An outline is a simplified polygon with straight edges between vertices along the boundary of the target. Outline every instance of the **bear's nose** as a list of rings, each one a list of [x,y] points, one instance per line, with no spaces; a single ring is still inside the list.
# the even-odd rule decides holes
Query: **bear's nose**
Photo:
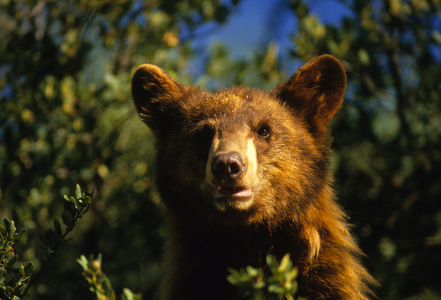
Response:
[[[215,176],[219,179],[234,179],[239,177],[245,172],[245,166],[238,152],[229,152],[227,153],[223,153],[219,154],[213,159],[212,166],[212,171]]]

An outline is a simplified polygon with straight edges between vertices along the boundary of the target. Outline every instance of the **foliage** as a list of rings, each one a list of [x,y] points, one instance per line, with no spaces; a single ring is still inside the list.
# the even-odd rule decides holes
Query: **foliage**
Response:
[[[0,223],[0,235],[1,239],[0,250],[0,299],[13,299],[21,294],[24,289],[29,282],[34,266],[31,262],[25,265],[21,264],[17,267],[17,263],[19,260],[19,255],[16,254],[16,247],[22,239],[27,229],[22,228],[17,232],[14,221],[5,218],[2,226]]]
[[[296,279],[298,272],[292,263],[288,254],[282,258],[280,262],[270,255],[267,256],[267,264],[268,274],[261,268],[256,269],[250,266],[245,269],[239,270],[229,269],[230,274],[227,279],[231,284],[238,287],[241,295],[247,296],[254,300],[264,300],[278,299],[295,300],[294,296],[297,291],[297,284]],[[87,257],[83,255],[76,261],[83,267],[83,276],[89,284],[90,291],[94,293],[97,300],[116,300],[116,295],[109,279],[102,270],[102,256],[100,253],[96,259],[92,256]],[[122,300],[142,300],[142,295],[133,293],[129,289],[125,288],[121,296]],[[304,298],[298,297],[299,300]]]
[[[191,52],[186,42],[193,34],[194,28],[209,20],[224,21],[237,1],[227,5],[216,0],[206,1],[132,1],[128,0],[108,1],[26,1],[0,1],[0,35],[3,42],[0,46],[0,98],[2,110],[0,119],[0,217],[7,217],[28,230],[27,240],[23,240],[23,260],[33,262],[38,269],[43,264],[41,250],[35,247],[39,240],[38,233],[52,226],[52,220],[63,213],[63,202],[58,201],[58,194],[67,194],[71,186],[78,183],[88,190],[95,189],[94,202],[75,233],[75,239],[56,259],[64,263],[48,265],[46,272],[52,276],[42,276],[29,292],[34,299],[60,299],[62,295],[74,295],[83,300],[91,296],[81,294],[81,276],[74,258],[84,253],[102,253],[109,261],[108,268],[116,278],[116,290],[126,286],[142,291],[149,299],[157,284],[163,231],[152,181],[153,141],[148,130],[139,120],[131,103],[129,85],[131,71],[141,63],[148,61],[180,74],[180,79],[188,81],[191,75],[185,71]],[[65,213],[63,221],[68,221],[69,215]]]
[[[63,234],[59,221],[55,219],[54,222],[54,226],[57,234],[63,241],[69,233],[73,230],[77,221],[82,218],[89,209],[91,204],[91,198],[93,197],[93,193],[88,193],[82,192],[80,186],[76,184],[75,197],[71,196],[69,198],[66,194],[64,197],[64,211],[62,215],[63,224],[67,226]],[[50,229],[46,232],[51,232],[52,230]],[[48,235],[53,235],[52,233]],[[52,249],[55,247],[51,247]],[[48,251],[51,252],[51,250]]]
[[[441,195],[441,116],[441,86],[438,79],[441,75],[440,9],[441,1],[433,1],[340,1],[347,13],[339,24],[322,24],[318,18],[311,15],[306,1],[291,1],[291,6],[299,21],[299,34],[294,37],[295,45],[292,54],[305,60],[319,53],[331,53],[343,60],[347,71],[349,85],[343,110],[334,124],[334,164],[340,199],[358,223],[357,232],[362,248],[367,252],[371,269],[382,285],[379,295],[380,299],[402,299],[407,297],[426,294],[427,290],[440,294],[441,282],[437,274],[441,263],[439,254],[441,249],[441,208],[439,200]]]
[[[257,269],[249,266],[245,269],[237,270],[231,269],[230,274],[227,278],[230,283],[238,287],[241,293],[242,294],[250,297],[254,300],[264,300],[279,299],[294,300],[294,297],[297,291],[297,285],[296,278],[298,274],[298,270],[293,265],[288,253],[282,259],[279,263],[272,255],[268,255],[266,259],[268,271],[268,275],[262,267]]]
[[[51,260],[56,254],[57,249],[68,242],[67,235],[72,232],[78,220],[81,219],[88,210],[91,204],[91,200],[92,194],[82,192],[80,186],[77,184],[76,189],[75,197],[64,195],[64,210],[62,214],[62,219],[63,223],[66,227],[63,233],[63,231],[60,222],[56,219],[54,219],[54,227],[46,230],[44,234],[40,234],[40,247],[46,251],[45,263]]]
[[[101,268],[102,264],[102,256],[100,253],[96,259],[91,255],[88,259],[83,255],[76,261],[81,265],[83,269],[83,275],[88,282],[90,287],[90,291],[95,294],[97,300],[116,300],[115,292],[112,287],[109,279],[103,272]],[[125,288],[121,297],[122,300],[138,300],[143,299],[141,295],[132,293],[129,289]]]
[[[4,220],[4,226],[0,224],[1,243],[0,254],[0,293],[1,299],[8,299],[23,298],[39,275],[58,253],[58,249],[69,241],[66,239],[68,234],[72,232],[78,220],[82,218],[89,209],[93,194],[82,192],[80,186],[76,185],[75,197],[71,196],[64,196],[65,203],[64,210],[62,215],[63,223],[66,227],[63,233],[60,222],[54,218],[54,228],[49,228],[45,233],[40,235],[40,241],[39,245],[46,253],[43,266],[34,274],[34,265],[31,261],[24,266],[21,263],[17,268],[17,263],[19,259],[19,254],[16,254],[16,249],[21,246],[21,242],[26,231],[24,228],[16,232],[15,222],[6,218]]]
[[[53,259],[61,263],[46,264],[44,273],[28,292],[33,299],[90,299],[93,295],[81,284],[84,280],[75,259],[83,254],[101,253],[106,262],[106,271],[117,294],[126,287],[142,293],[147,300],[153,298],[158,282],[164,230],[161,225],[161,205],[153,184],[153,139],[148,129],[139,121],[130,99],[130,74],[138,64],[148,62],[161,66],[182,82],[198,84],[210,89],[239,85],[269,89],[295,71],[286,66],[328,52],[341,59],[347,71],[348,87],[344,105],[333,125],[333,166],[338,197],[349,214],[362,249],[366,252],[369,269],[383,286],[377,295],[382,299],[436,298],[441,295],[438,270],[441,265],[441,206],[439,201],[441,194],[441,87],[439,82],[441,57],[440,0],[331,0],[345,10],[344,16],[330,23],[323,23],[302,0],[286,0],[295,16],[297,29],[289,56],[279,50],[277,41],[255,50],[248,59],[239,60],[232,58],[222,43],[201,49],[192,48],[192,42],[203,37],[198,29],[209,23],[221,26],[237,8],[239,1],[196,0],[158,1],[124,0],[110,1],[0,0],[0,100],[2,111],[0,115],[0,217],[15,220],[15,226],[28,230],[20,242],[19,261],[31,262],[40,270],[50,248],[37,249],[38,232],[52,232],[43,235],[52,248],[59,235],[53,220],[62,215],[65,207],[58,195],[68,194],[71,186],[78,183],[87,190],[94,190],[94,201],[72,235],[74,239]],[[9,260],[19,253],[14,245],[14,253],[2,257]],[[65,212],[63,221],[69,223],[69,215]]]
[[[21,296],[22,297],[26,294],[32,283],[38,278],[40,274],[46,267],[60,252],[59,248],[71,240],[66,238],[75,227],[77,223],[89,210],[93,193],[87,193],[82,191],[79,185],[76,185],[75,196],[76,197],[64,195],[64,210],[61,216],[63,224],[66,226],[64,233],[60,223],[57,219],[54,219],[54,227],[46,230],[44,234],[40,234],[40,247],[45,250],[46,254],[43,260],[43,263],[38,272],[34,274],[31,281],[24,292]]]

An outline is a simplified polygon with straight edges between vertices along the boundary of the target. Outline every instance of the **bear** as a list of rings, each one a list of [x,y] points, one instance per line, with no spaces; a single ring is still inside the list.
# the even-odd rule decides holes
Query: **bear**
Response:
[[[196,299],[245,299],[226,280],[229,268],[239,269],[249,266],[265,268],[266,255],[272,255],[279,259],[288,253],[299,271],[297,295],[309,299],[369,299],[375,281],[361,263],[362,253],[351,235],[347,217],[335,199],[332,186],[333,176],[329,168],[331,140],[328,127],[330,121],[341,106],[346,88],[346,73],[339,60],[329,55],[321,55],[301,67],[285,82],[279,84],[271,91],[237,87],[210,92],[195,86],[182,84],[156,65],[145,64],[138,67],[132,77],[131,86],[132,98],[141,119],[152,131],[156,142],[156,184],[164,209],[164,217],[168,232],[165,248],[163,277],[159,292],[161,300]]]

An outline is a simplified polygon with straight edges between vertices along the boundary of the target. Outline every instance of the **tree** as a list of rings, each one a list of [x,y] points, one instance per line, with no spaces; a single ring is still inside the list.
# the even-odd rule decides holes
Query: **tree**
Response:
[[[365,1],[345,1],[340,1],[351,13],[338,24],[325,25],[309,13],[306,1],[291,1],[291,6],[299,21],[299,34],[294,37],[293,57],[305,59],[320,53],[331,53],[343,60],[348,73],[349,85],[345,103],[339,119],[334,124],[335,171],[341,200],[357,222],[356,228],[362,247],[368,254],[368,264],[382,285],[379,295],[381,299],[402,299],[418,295],[427,299],[440,295],[441,281],[437,275],[441,260],[438,254],[441,250],[440,221],[441,174],[439,170],[441,162],[441,120],[440,116],[441,98],[441,86],[438,79],[441,75],[440,1],[403,1],[399,0]]]
[[[218,1],[114,1],[28,1],[2,1],[0,13],[2,46],[0,44],[0,98],[2,111],[0,115],[0,216],[13,219],[19,227],[27,227],[28,233],[23,241],[24,261],[33,261],[37,270],[41,265],[41,253],[35,248],[39,232],[51,227],[54,218],[60,216],[63,209],[62,195],[70,193],[71,188],[78,182],[85,190],[94,191],[93,207],[73,241],[34,287],[31,292],[32,298],[53,299],[67,298],[71,294],[83,300],[90,296],[87,288],[82,289],[81,270],[75,259],[82,254],[102,252],[109,272],[114,277],[116,289],[127,286],[151,298],[159,273],[161,239],[160,216],[152,183],[152,138],[146,138],[148,130],[138,118],[131,102],[129,82],[132,70],[141,63],[148,61],[178,72],[182,80],[187,80],[192,75],[185,72],[186,64],[192,53],[184,34],[191,37],[193,31],[206,21],[223,22],[237,2],[225,5]]]

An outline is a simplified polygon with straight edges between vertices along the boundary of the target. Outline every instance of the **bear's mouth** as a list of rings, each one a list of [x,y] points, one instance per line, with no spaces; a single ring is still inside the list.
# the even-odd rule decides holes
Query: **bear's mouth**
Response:
[[[214,198],[218,199],[219,198],[234,198],[240,200],[247,200],[251,198],[252,196],[252,190],[251,188],[232,186],[219,186],[215,192],[214,193]]]
[[[244,211],[248,211],[253,205],[254,201],[254,197],[253,188],[241,186],[218,186],[213,192],[214,204],[217,209],[222,212]]]

